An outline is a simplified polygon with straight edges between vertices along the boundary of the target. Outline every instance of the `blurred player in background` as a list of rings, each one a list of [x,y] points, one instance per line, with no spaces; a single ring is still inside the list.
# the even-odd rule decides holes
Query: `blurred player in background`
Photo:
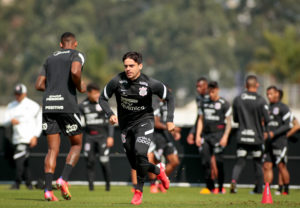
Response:
[[[196,86],[196,90],[198,95],[196,97],[197,109],[198,111],[196,112],[199,112],[199,110],[203,101],[209,100],[208,89],[208,82],[206,78],[204,77],[200,77],[197,81]],[[195,138],[197,123],[199,118],[198,115],[194,126],[191,129],[187,137],[187,143],[191,145],[194,144],[195,144]]]
[[[286,166],[287,162],[287,149],[288,147],[287,134],[290,129],[291,117],[291,113],[287,105],[283,104],[280,100],[280,95],[278,90],[276,86],[271,86],[267,88],[267,95],[269,102],[270,121],[268,124],[268,131],[265,135],[265,144],[266,148],[264,156],[264,177],[265,183],[272,183],[273,179],[273,164],[277,166],[284,186],[284,190],[283,194],[285,195],[289,194],[289,186],[290,178],[289,173]]]
[[[156,165],[149,163],[147,156],[149,146],[150,146],[153,137],[154,127],[154,118],[152,104],[152,95],[157,95],[161,98],[167,101],[168,106],[167,131],[174,131],[175,127],[173,122],[174,104],[174,99],[164,84],[141,73],[143,67],[141,54],[136,52],[127,52],[123,57],[124,71],[115,76],[105,87],[100,97],[100,105],[109,117],[111,124],[119,123],[121,131],[121,136],[128,160],[129,160],[131,167],[137,171],[137,187],[131,203],[137,205],[142,203],[142,195],[145,178],[148,172],[154,173],[162,182],[165,188],[169,189],[169,180],[165,173],[164,169],[161,164],[159,169]],[[115,94],[117,103],[118,117],[117,117],[110,108],[108,101],[114,93]]]
[[[208,90],[210,99],[202,102],[199,111],[199,117],[197,125],[196,141],[196,145],[201,149],[201,154],[202,164],[205,170],[205,174],[204,174],[206,185],[207,190],[200,191],[202,193],[208,193],[212,192],[217,193],[225,193],[224,188],[223,190],[224,176],[223,151],[228,142],[228,138],[231,130],[231,116],[232,110],[230,104],[223,98],[219,96],[219,87],[217,82],[211,81],[208,85]],[[217,171],[218,185],[218,189],[215,190],[215,186],[211,176],[211,157],[214,155],[216,159]]]
[[[262,159],[263,154],[264,134],[265,125],[267,125],[269,121],[269,115],[268,106],[265,100],[262,96],[258,95],[257,92],[259,85],[257,77],[253,75],[249,75],[246,79],[246,90],[236,97],[233,102],[233,121],[239,124],[237,136],[237,161],[233,169],[230,193],[237,193],[236,184],[242,171],[246,164],[246,159],[247,155],[251,155],[253,158],[253,162],[255,173],[255,184],[254,193],[262,193],[263,180]]]
[[[109,156],[110,148],[113,146],[114,142],[113,136],[114,132],[114,126],[110,125],[108,119],[106,115],[98,103],[100,95],[100,91],[99,87],[95,84],[89,84],[87,87],[87,97],[79,106],[80,111],[85,125],[85,135],[84,154],[86,158],[88,175],[89,189],[90,191],[94,190],[94,184],[96,171],[95,168],[95,164],[99,158],[99,160],[103,173],[106,184],[105,188],[106,192],[110,190],[110,184],[111,170],[109,160]]]
[[[148,158],[150,157],[151,162],[157,164],[162,161],[163,157],[166,161],[166,165],[165,172],[169,177],[174,170],[180,163],[178,156],[178,152],[173,142],[174,140],[177,141],[182,137],[180,133],[181,129],[177,126],[174,130],[171,135],[167,130],[167,126],[166,125],[168,113],[168,108],[167,103],[163,100],[160,99],[155,102],[154,109],[154,122],[155,120],[154,127],[155,127],[154,132],[153,140],[155,144],[155,149],[152,154],[148,154]],[[156,184],[156,176],[153,174],[149,176],[150,179],[150,193],[158,193],[158,191],[165,192],[166,191],[161,183]],[[167,89],[170,90],[172,89]]]
[[[78,43],[73,33],[67,32],[62,34],[60,44],[61,50],[55,52],[49,56],[43,66],[41,73],[38,77],[36,83],[36,90],[44,91],[43,102],[43,132],[47,135],[48,151],[45,161],[45,191],[44,196],[47,201],[55,201],[59,200],[54,195],[52,189],[52,181],[56,166],[56,159],[59,152],[60,144],[60,133],[62,132],[69,137],[71,145],[61,177],[56,182],[57,188],[61,190],[61,193],[64,199],[70,200],[71,198],[67,182],[71,173],[72,169],[76,164],[79,158],[82,145],[82,129],[80,119],[79,108],[77,101],[76,89],[83,94],[86,90],[86,85],[81,79],[81,73],[85,60],[83,54],[76,50]]]
[[[29,165],[30,148],[32,148],[36,146],[40,135],[42,130],[42,114],[40,106],[36,102],[32,100],[27,97],[27,87],[23,84],[19,84],[15,86],[14,92],[15,96],[15,100],[9,103],[5,112],[4,121],[4,126],[8,126],[12,125],[13,131],[12,139],[12,143],[14,146],[14,153],[13,158],[16,165],[16,176],[15,183],[10,189],[19,189],[23,178],[24,178],[27,189],[32,189],[31,179]]]

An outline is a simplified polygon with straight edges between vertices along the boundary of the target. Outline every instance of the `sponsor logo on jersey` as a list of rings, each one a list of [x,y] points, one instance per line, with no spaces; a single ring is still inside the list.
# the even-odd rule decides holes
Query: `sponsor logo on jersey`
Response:
[[[90,107],[84,107],[84,113],[86,114],[91,112],[89,108]]]
[[[143,136],[141,137],[137,137],[137,138],[136,142],[139,143],[145,144],[149,146],[151,142],[151,139]]]
[[[146,87],[143,87],[139,88],[139,95],[142,96],[146,96],[147,94],[147,88]]]
[[[42,126],[42,130],[47,130],[48,126],[47,127],[47,123],[43,123]]]
[[[241,99],[244,100],[248,99],[249,100],[256,100],[256,96],[245,94],[247,93],[243,93],[242,95],[241,93]]]
[[[121,84],[128,83],[128,81],[126,80],[120,80],[119,83]]]
[[[53,53],[53,56],[57,56],[62,54],[66,54],[70,53],[70,50],[66,50],[68,51],[57,51]]]
[[[65,98],[61,95],[48,95],[50,96],[46,98],[46,101],[63,101],[64,99]]]
[[[273,109],[273,114],[276,115],[278,115],[280,110],[278,109],[280,108],[276,107]]]
[[[69,124],[65,126],[66,128],[66,133],[68,133],[76,131],[78,129],[78,125],[76,124],[74,124],[72,125]]]
[[[45,109],[48,110],[63,110],[64,108],[64,106],[45,106]]]
[[[140,81],[139,84],[141,85],[148,86],[148,83],[146,82]]]

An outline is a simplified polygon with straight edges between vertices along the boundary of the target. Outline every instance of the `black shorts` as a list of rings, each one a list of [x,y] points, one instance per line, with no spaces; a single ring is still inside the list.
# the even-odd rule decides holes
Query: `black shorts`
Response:
[[[285,163],[286,165],[287,161],[287,145],[285,146],[280,147],[276,147],[271,144],[266,144],[266,151],[263,156],[263,162],[271,162],[275,165],[277,165],[281,162]]]
[[[108,162],[109,160],[110,147],[109,149],[107,146],[107,137],[105,136],[101,137],[97,136],[98,137],[92,136],[87,136],[85,137],[84,152],[84,156],[88,158],[89,158],[90,155],[99,155],[99,158],[101,162]]]
[[[156,146],[155,153],[156,157],[160,157],[159,158],[163,155],[166,157],[167,155],[174,154],[178,154],[178,152],[176,148],[169,138],[167,137],[169,136],[167,132],[155,132],[154,135],[154,139]]]
[[[63,132],[65,135],[70,136],[77,135],[82,133],[82,127],[80,119],[80,115],[75,113],[43,113],[43,122],[42,127],[43,131],[46,135],[59,133]]]

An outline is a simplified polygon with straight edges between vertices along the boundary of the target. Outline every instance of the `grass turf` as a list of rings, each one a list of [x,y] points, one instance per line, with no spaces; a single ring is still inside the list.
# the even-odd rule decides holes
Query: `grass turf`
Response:
[[[133,195],[129,186],[112,186],[110,192],[104,191],[104,186],[95,186],[95,191],[92,192],[88,191],[88,186],[71,186],[70,190],[73,198],[69,201],[64,200],[60,195],[60,192],[56,190],[54,192],[60,201],[56,202],[51,202],[45,201],[43,191],[36,189],[29,191],[23,185],[20,190],[9,190],[9,185],[0,185],[0,208],[55,208],[59,207],[66,208],[70,207],[75,208],[87,207],[91,208],[95,207],[99,208],[110,207],[118,207],[122,208],[133,207],[130,203]],[[262,195],[253,195],[249,194],[250,189],[239,189],[237,194],[223,194],[216,195],[212,194],[208,195],[199,195],[200,188],[194,187],[190,188],[174,187],[170,187],[170,190],[165,194],[160,193],[156,194],[149,194],[149,186],[145,186],[144,191],[143,202],[139,207],[163,208],[178,207],[182,208],[203,207],[211,208],[218,207],[237,207],[241,208],[274,207],[300,207],[300,190],[291,190],[291,194],[287,196],[274,196],[274,190],[272,190],[273,204],[261,204]]]

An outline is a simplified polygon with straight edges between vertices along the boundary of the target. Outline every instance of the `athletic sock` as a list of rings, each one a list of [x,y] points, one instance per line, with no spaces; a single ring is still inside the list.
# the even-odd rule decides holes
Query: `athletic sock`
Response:
[[[284,192],[289,193],[289,184],[284,184]]]
[[[283,185],[279,185],[278,190],[280,192],[282,192],[283,189]]]
[[[71,173],[73,167],[71,166],[73,165],[67,164],[66,164],[63,170],[62,175],[62,179],[66,181],[68,181],[70,173]]]
[[[53,173],[45,173],[45,189],[49,191],[52,191],[52,187]]]

